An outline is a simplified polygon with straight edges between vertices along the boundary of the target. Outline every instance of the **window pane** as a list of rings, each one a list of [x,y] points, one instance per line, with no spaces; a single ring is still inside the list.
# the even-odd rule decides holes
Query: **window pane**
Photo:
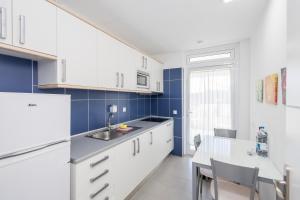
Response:
[[[223,54],[218,54],[212,55],[202,56],[192,57],[188,60],[190,60],[190,63],[196,62],[207,61],[215,60],[220,59],[229,58],[231,57],[231,53],[221,53]]]

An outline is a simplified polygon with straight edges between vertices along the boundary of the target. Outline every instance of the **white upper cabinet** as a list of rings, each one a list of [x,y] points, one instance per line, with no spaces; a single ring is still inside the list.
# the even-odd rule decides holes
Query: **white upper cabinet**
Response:
[[[56,16],[57,7],[53,5],[45,0],[13,0],[13,15],[12,13],[13,21],[13,45],[19,47],[51,55],[56,55],[56,46],[57,42],[56,37]],[[9,9],[6,10],[9,11]]]
[[[12,7],[12,1],[10,0],[0,0],[0,43],[10,44],[11,46],[12,42],[12,15],[11,11]]]
[[[97,67],[97,41],[97,30],[93,27],[64,11],[58,8],[57,13],[57,18],[58,54],[58,58],[62,67],[57,67],[62,70],[62,77],[61,82],[65,84],[77,85],[84,86],[91,86],[95,87],[97,84],[97,73],[96,75]]]
[[[163,73],[162,64],[161,64],[155,60],[150,58],[148,58],[148,65],[150,69],[151,78],[150,87],[152,92],[156,92],[160,93],[163,92]]]

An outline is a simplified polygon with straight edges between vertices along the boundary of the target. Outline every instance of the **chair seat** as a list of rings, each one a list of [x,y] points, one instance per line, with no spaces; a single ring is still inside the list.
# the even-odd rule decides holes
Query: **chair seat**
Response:
[[[212,170],[203,168],[200,168],[200,174],[212,179],[213,179],[213,177]]]
[[[218,179],[218,190],[219,200],[249,200],[251,191],[250,188],[245,187],[237,184],[222,180]],[[212,181],[211,186],[211,194],[213,198],[214,199],[215,199],[214,186],[214,181]],[[254,200],[259,200],[259,197],[257,193],[256,192]]]

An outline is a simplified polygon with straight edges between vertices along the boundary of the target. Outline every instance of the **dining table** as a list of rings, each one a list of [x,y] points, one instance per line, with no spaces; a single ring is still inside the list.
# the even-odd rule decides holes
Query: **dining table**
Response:
[[[193,200],[198,200],[198,194],[197,190],[199,191],[197,180],[198,182],[197,168],[211,169],[211,163],[210,159],[213,158],[213,159],[233,165],[247,167],[252,168],[257,167],[259,168],[258,181],[266,183],[273,184],[273,180],[282,180],[283,176],[269,157],[263,157],[256,154],[256,142],[251,140],[238,139],[232,138],[220,137],[207,135],[201,138],[201,143],[199,147],[196,151],[192,159],[192,184]]]

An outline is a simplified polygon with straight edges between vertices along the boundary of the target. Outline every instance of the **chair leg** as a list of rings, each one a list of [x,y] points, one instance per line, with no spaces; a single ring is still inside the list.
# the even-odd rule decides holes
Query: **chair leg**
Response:
[[[203,175],[200,175],[200,193],[202,196],[203,186]]]

